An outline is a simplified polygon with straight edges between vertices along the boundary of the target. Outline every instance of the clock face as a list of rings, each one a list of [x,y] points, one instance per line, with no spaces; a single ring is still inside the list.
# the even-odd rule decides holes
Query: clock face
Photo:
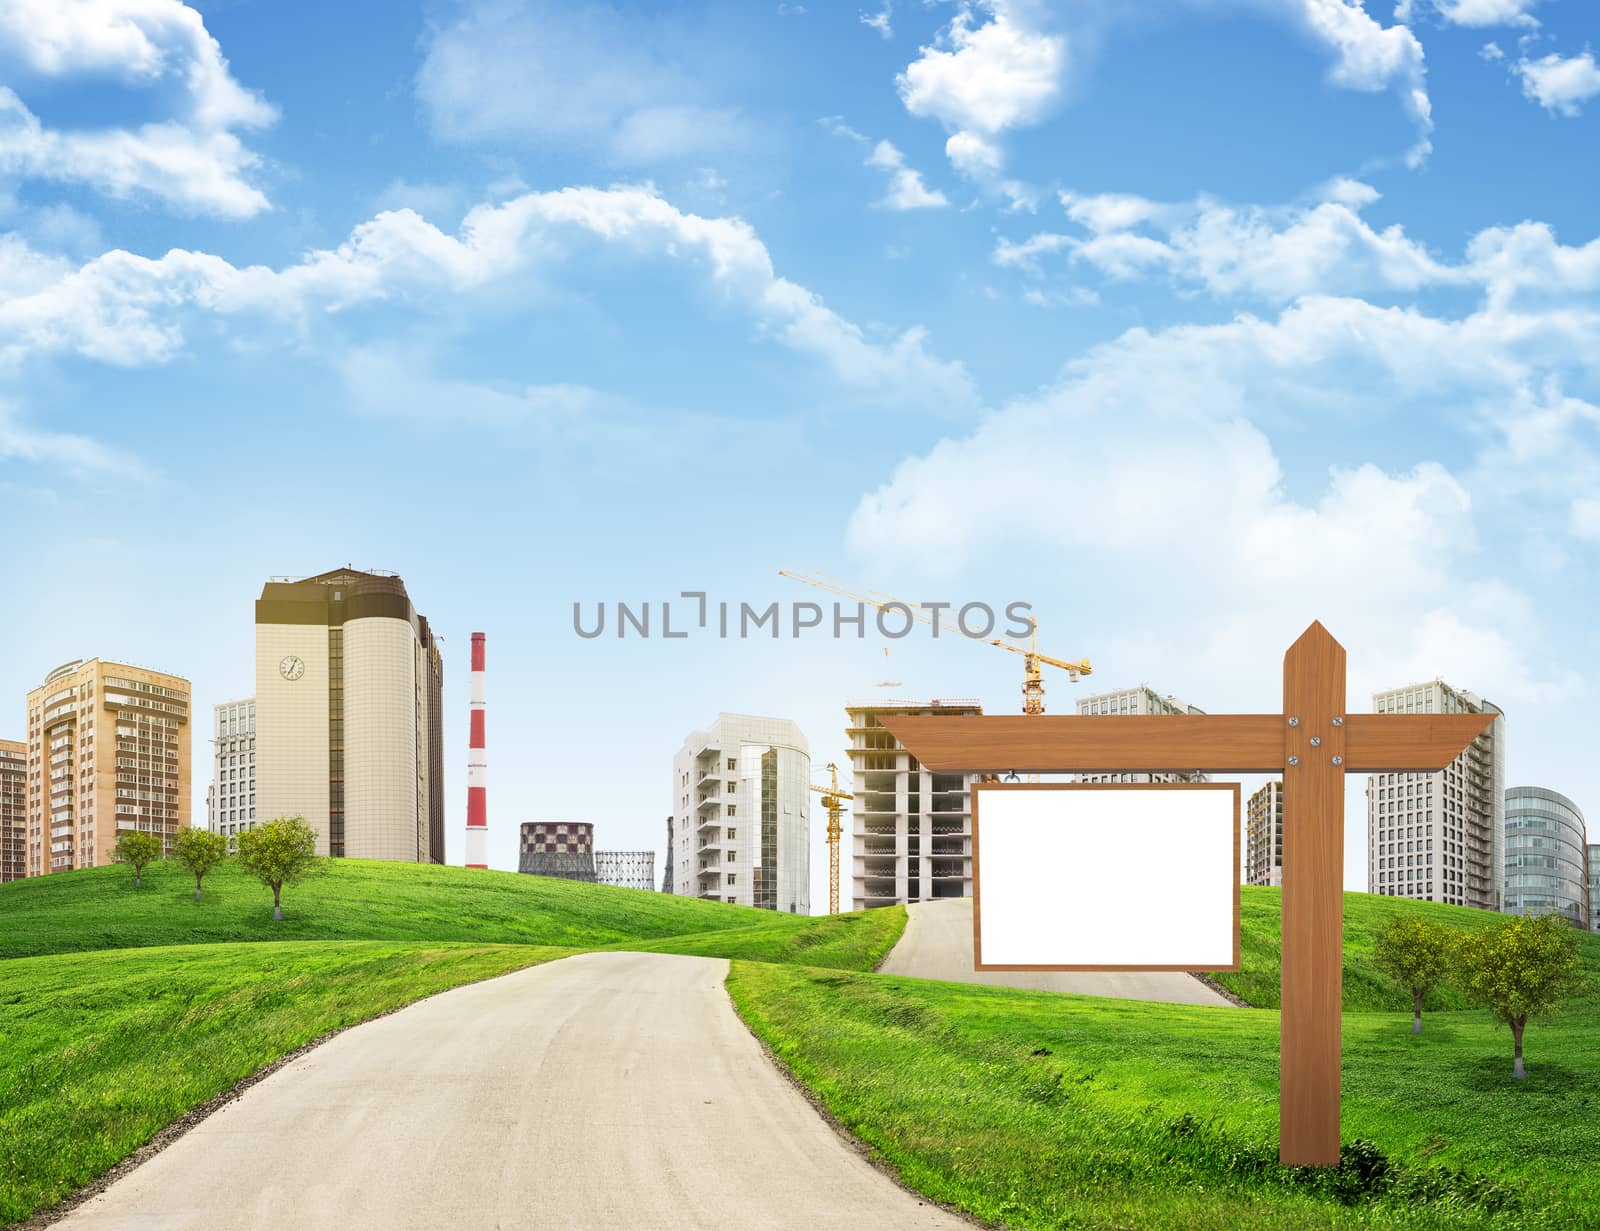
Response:
[[[284,679],[292,682],[297,681],[304,675],[305,667],[303,660],[296,656],[292,655],[285,657],[280,664],[280,673]]]

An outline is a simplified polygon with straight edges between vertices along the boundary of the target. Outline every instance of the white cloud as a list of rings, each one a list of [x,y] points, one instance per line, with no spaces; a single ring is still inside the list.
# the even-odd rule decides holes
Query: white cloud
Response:
[[[997,145],[971,132],[963,131],[951,135],[946,142],[946,156],[957,171],[973,179],[983,179],[1000,171],[1004,163],[1004,155]]]
[[[1490,62],[1500,62],[1505,60],[1505,54],[1498,44],[1492,41],[1481,46],[1478,55],[1484,60]]]
[[[1037,270],[1039,256],[1065,252],[1074,263],[1090,265],[1112,280],[1127,280],[1162,271],[1181,285],[1197,285],[1220,297],[1247,295],[1282,303],[1307,295],[1373,290],[1413,291],[1426,286],[1471,284],[1474,272],[1440,262],[1396,225],[1377,231],[1361,217],[1360,210],[1378,199],[1376,191],[1361,181],[1338,179],[1323,187],[1322,200],[1288,207],[1232,206],[1205,197],[1185,205],[1162,203],[1127,194],[1059,194],[1068,216],[1090,233],[1078,237],[1046,232],[1020,244],[1001,239],[994,253],[995,263]]]
[[[878,31],[885,40],[892,39],[894,34],[892,26],[892,0],[884,0],[882,7],[878,12],[870,14],[863,12],[858,16],[861,23]]]
[[[1394,88],[1418,135],[1406,158],[1410,166],[1420,165],[1431,151],[1432,113],[1427,89],[1424,49],[1410,29],[1403,25],[1385,27],[1363,9],[1358,0],[1299,0],[1302,16],[1314,36],[1331,48],[1338,56],[1329,77],[1337,86],[1370,93]]]
[[[625,12],[602,3],[561,4],[550,0],[467,0],[451,20],[430,33],[416,88],[435,135],[453,141],[525,144],[601,153],[629,166],[664,162],[746,147],[752,142],[752,126],[738,109],[715,96],[702,63],[705,53],[702,37],[678,19]]]
[[[142,478],[148,475],[146,468],[136,460],[82,435],[39,431],[26,425],[13,405],[0,399],[0,462],[19,462],[61,470],[79,477],[105,476],[109,477]]]
[[[1466,27],[1514,26],[1537,27],[1539,23],[1532,13],[1541,0],[1400,0],[1395,11],[1396,21],[1411,22],[1419,7],[1427,7],[1448,23]]]
[[[890,171],[890,183],[882,204],[889,208],[902,211],[944,207],[949,203],[941,192],[927,189],[918,171],[906,165],[902,153],[890,142],[884,140],[877,143],[867,161],[868,165]]]
[[[1600,543],[1600,499],[1593,497],[1582,497],[1573,501],[1571,509],[1571,531],[1575,536],[1591,542]]]
[[[1556,369],[1579,378],[1600,322],[1588,321],[1588,337],[1552,345],[1560,327],[1484,313],[1453,322],[1341,298],[1305,301],[1274,319],[1130,332],[1071,363],[1058,386],[986,415],[976,429],[905,460],[856,506],[847,541],[867,572],[889,568],[942,576],[982,574],[994,557],[1031,553],[1059,563],[1062,581],[1046,570],[1034,578],[1035,602],[1080,610],[1098,660],[1119,661],[1222,710],[1238,685],[1211,664],[1245,665],[1269,689],[1276,655],[1315,617],[1352,648],[1352,694],[1440,673],[1508,702],[1561,695],[1573,685],[1570,667],[1546,649],[1538,615],[1510,574],[1520,536],[1600,529],[1600,510],[1571,504],[1593,492],[1600,442],[1595,426],[1568,412],[1530,448],[1522,427],[1563,400],[1547,389]],[[1183,609],[1185,635],[1169,645],[1142,640],[1136,625],[1081,608],[1083,595],[1109,593],[1120,613]],[[1291,469],[1274,442],[1300,442],[1312,426],[1334,451],[1321,467],[1297,444]],[[1385,439],[1381,464],[1335,442]],[[1484,534],[1509,537],[1513,550],[1489,554]],[[1399,422],[1433,429],[1396,437]],[[1476,454],[1446,466],[1440,454]],[[1553,469],[1551,457],[1585,459]],[[1564,585],[1586,584],[1579,570]]]
[[[184,212],[243,218],[269,208],[266,196],[249,178],[261,161],[237,136],[237,130],[265,127],[276,119],[276,110],[237,82],[199,13],[176,0],[0,0],[0,54],[36,77],[54,78],[103,77],[133,88],[174,91],[182,98],[171,118],[131,128],[59,130],[46,127],[11,88],[0,87],[0,168],[11,174],[85,185],[115,198],[152,199]]]
[[[572,242],[584,236],[649,256],[683,259],[706,267],[713,285],[752,317],[764,335],[818,360],[843,384],[882,402],[943,406],[970,405],[973,385],[962,366],[933,356],[920,327],[892,335],[868,331],[831,311],[814,292],[776,274],[768,251],[750,226],[738,218],[708,218],[680,211],[647,188],[573,188],[530,194],[469,210],[455,235],[446,233],[409,210],[384,213],[358,226],[338,249],[316,251],[281,271],[262,266],[237,268],[217,256],[177,249],[154,259],[113,251],[42,285],[36,268],[17,258],[36,288],[0,303],[0,357],[14,363],[34,354],[73,353],[119,365],[165,362],[184,347],[183,314],[197,310],[215,314],[268,313],[292,320],[378,301],[427,305],[444,296],[467,294],[515,278],[553,271]]]
[[[1553,113],[1572,118],[1580,116],[1583,104],[1600,94],[1600,70],[1591,51],[1586,50],[1578,56],[1566,57],[1553,53],[1536,60],[1522,59],[1513,69],[1522,79],[1524,95]]]
[[[432,424],[440,421],[441,408],[448,408],[450,421],[499,428],[532,426],[545,430],[573,431],[588,425],[611,401],[601,392],[589,387],[564,383],[533,385],[461,379],[437,375],[424,346],[382,344],[354,348],[340,358],[339,367],[354,412],[374,418],[394,418]]]

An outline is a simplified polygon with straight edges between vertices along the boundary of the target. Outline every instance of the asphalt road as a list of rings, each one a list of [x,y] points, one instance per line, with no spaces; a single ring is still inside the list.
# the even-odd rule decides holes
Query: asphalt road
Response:
[[[913,904],[908,907],[908,923],[903,936],[879,969],[884,973],[943,980],[1183,1004],[1230,1006],[1230,1002],[1187,973],[980,971],[973,970],[973,915],[971,898]]]
[[[370,1231],[500,1228],[957,1228],[971,1225],[899,1189],[846,1144],[774,1067],[733,1011],[723,985],[727,962],[693,957],[607,953],[581,955],[450,992],[345,1032],[259,1083],[62,1221],[64,1227],[224,1231],[282,1228]]]

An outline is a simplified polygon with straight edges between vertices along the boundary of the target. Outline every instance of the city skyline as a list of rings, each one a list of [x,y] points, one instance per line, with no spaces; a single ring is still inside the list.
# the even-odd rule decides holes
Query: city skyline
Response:
[[[1277,664],[1261,654],[1319,618],[1351,650],[1353,699],[1411,680],[1447,679],[1502,704],[1514,729],[1511,775],[1594,806],[1600,787],[1581,717],[1600,684],[1592,583],[1600,545],[1600,273],[1587,176],[1600,104],[1581,69],[1600,28],[1584,5],[1368,4],[1074,6],[988,2],[884,9],[688,4],[669,13],[471,0],[435,9],[169,4],[126,17],[147,71],[132,72],[68,18],[56,42],[20,23],[0,49],[10,91],[43,136],[0,171],[0,511],[14,527],[0,694],[18,699],[0,737],[23,738],[20,698],[59,663],[92,653],[185,676],[196,711],[253,692],[251,606],[263,578],[347,563],[401,572],[442,635],[446,860],[462,862],[469,635],[494,639],[490,863],[514,868],[521,820],[592,819],[610,847],[661,849],[661,766],[681,734],[720,710],[790,715],[811,740],[814,766],[845,762],[844,703],[861,697],[975,697],[991,715],[1020,709],[1014,657],[945,639],[584,640],[572,632],[572,603],[674,601],[684,590],[760,605],[816,598],[775,571],[806,566],[911,599],[1032,603],[1044,651],[1095,662],[1095,689],[1149,682],[1220,714],[1273,708]],[[1346,884],[1366,887],[1365,804],[1350,792]],[[133,114],[170,135],[184,171],[159,172]],[[1053,678],[1047,711],[1068,714],[1090,686]],[[101,136],[132,152],[121,176],[84,152]],[[811,885],[826,883],[826,850],[813,812]]]

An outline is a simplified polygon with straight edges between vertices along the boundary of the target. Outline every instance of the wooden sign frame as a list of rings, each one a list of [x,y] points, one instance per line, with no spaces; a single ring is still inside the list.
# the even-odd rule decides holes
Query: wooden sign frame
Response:
[[[1440,772],[1491,726],[1495,714],[1346,715],[1347,653],[1320,622],[1313,622],[1284,655],[1282,713],[1249,715],[1051,716],[884,715],[882,724],[925,768],[937,773],[1190,771],[1283,774],[1283,854],[1280,1081],[1280,1161],[1286,1165],[1337,1166],[1340,1158],[1339,1107],[1341,1049],[1344,779],[1351,772]]]
[[[980,783],[971,790],[973,892],[974,968],[979,971],[1104,972],[1238,972],[1241,967],[1240,883],[1241,837],[1241,789],[1239,783]],[[982,796],[1000,793],[1068,792],[1073,793],[1136,791],[1148,793],[1200,791],[1232,795],[1231,915],[1232,961],[1226,965],[1186,962],[1163,964],[1023,964],[985,963],[982,959],[982,914],[980,813]]]

